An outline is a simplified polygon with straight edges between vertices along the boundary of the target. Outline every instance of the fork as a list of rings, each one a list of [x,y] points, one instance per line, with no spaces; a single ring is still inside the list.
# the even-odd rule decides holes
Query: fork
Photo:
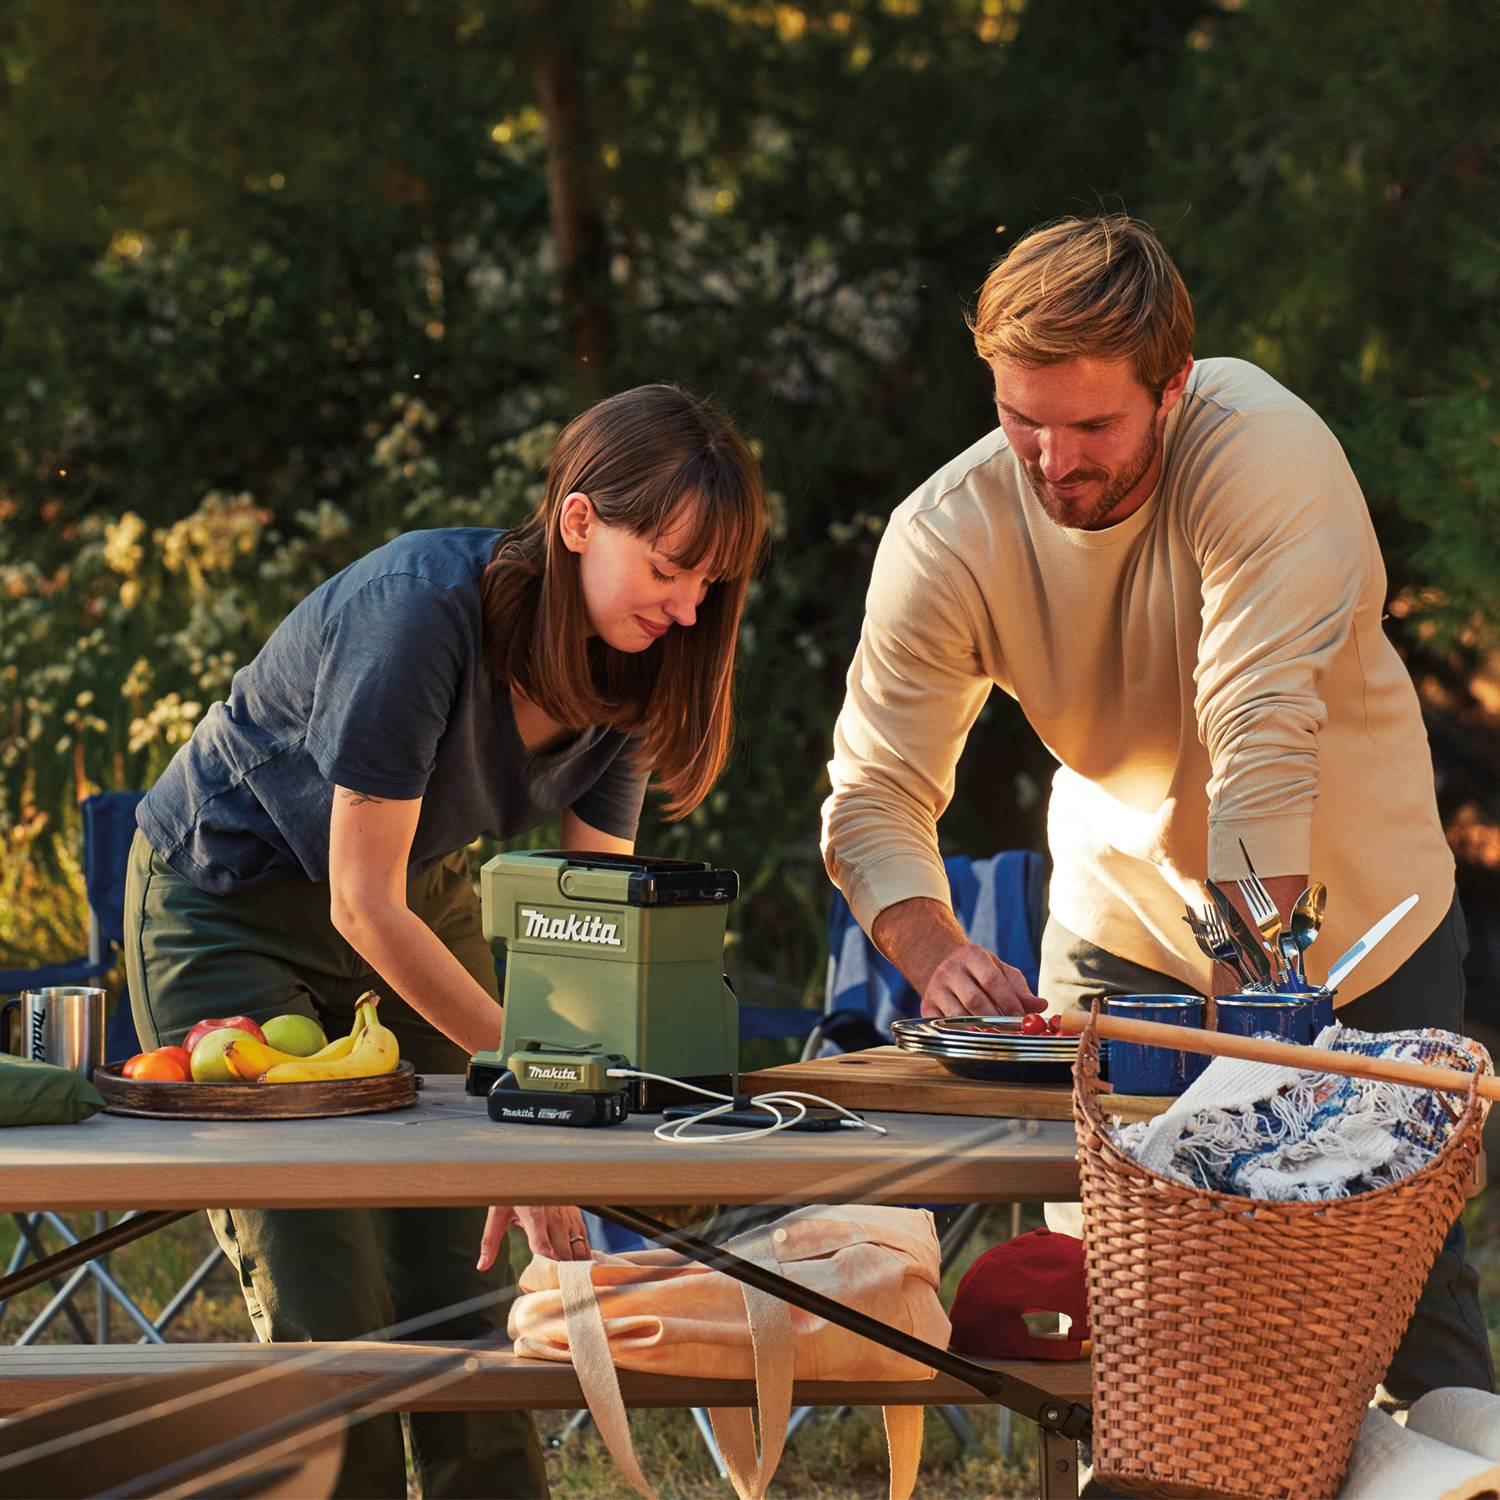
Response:
[[[1233,968],[1239,976],[1241,983],[1247,991],[1261,989],[1258,977],[1215,908],[1209,905],[1199,919],[1208,942],[1210,955],[1219,962]]]
[[[1277,979],[1283,982],[1294,980],[1295,975],[1286,951],[1281,945],[1282,923],[1278,910],[1253,868],[1248,879],[1240,879],[1234,882],[1245,899],[1251,916],[1262,936],[1268,949],[1273,956],[1279,955],[1285,968]]]

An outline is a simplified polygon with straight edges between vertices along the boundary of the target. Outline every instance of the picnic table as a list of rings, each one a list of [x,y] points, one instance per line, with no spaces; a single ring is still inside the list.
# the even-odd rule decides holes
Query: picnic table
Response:
[[[571,1203],[645,1211],[666,1204],[787,1205],[822,1202],[980,1204],[1076,1199],[1079,1187],[1072,1122],[870,1112],[889,1134],[847,1129],[722,1143],[667,1144],[653,1138],[654,1117],[640,1115],[608,1128],[575,1129],[494,1123],[457,1077],[428,1077],[415,1107],[386,1113],[310,1120],[200,1121],[98,1116],[81,1124],[11,1133],[0,1148],[0,1208],[6,1211],[140,1209],[140,1217],[111,1227],[109,1246],[126,1240],[137,1223],[156,1227],[204,1206],[298,1208]],[[0,1412],[87,1390],[129,1374],[252,1358],[318,1359],[330,1382],[343,1390],[381,1383],[404,1365],[448,1357],[459,1375],[436,1385],[431,1405],[568,1409],[583,1404],[572,1369],[518,1358],[505,1348],[365,1343],[324,1346],[50,1346],[11,1351],[0,1370]],[[800,1385],[795,1399],[806,1404],[975,1402],[975,1390],[948,1374],[934,1379],[836,1390]],[[750,1404],[753,1385],[622,1373],[627,1405]],[[1008,1379],[1036,1383],[1063,1405],[1088,1400],[1087,1363],[985,1362]],[[1043,1429],[1042,1494],[1076,1493],[1075,1445]],[[102,1249],[97,1239],[53,1258],[53,1274]]]

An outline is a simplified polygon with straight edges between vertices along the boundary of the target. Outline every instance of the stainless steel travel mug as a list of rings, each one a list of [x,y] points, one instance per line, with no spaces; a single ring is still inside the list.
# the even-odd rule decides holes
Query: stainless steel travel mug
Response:
[[[88,987],[52,987],[25,991],[17,998],[6,1001],[0,1012],[0,1038],[5,1036],[5,1024],[13,1009],[19,1012],[20,1037],[13,1049],[22,1057],[71,1069],[86,1078],[105,1061],[105,989]]]

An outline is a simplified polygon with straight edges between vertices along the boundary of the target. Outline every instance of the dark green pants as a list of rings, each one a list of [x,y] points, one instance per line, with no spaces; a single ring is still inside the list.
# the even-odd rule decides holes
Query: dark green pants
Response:
[[[1465,1236],[1460,1219],[1447,1236],[1383,1383],[1391,1396],[1408,1403],[1430,1390],[1450,1385],[1494,1389],[1494,1374],[1475,1272],[1465,1261]],[[1337,1010],[1338,1021],[1362,1030],[1379,1031],[1431,1026],[1463,1032],[1465,990],[1463,963],[1469,949],[1463,915],[1456,896],[1447,914],[1416,952],[1384,982]],[[1039,991],[1056,1005],[1083,1005],[1095,995],[1181,994],[1184,982],[1111,954],[1066,930],[1052,918],[1044,931]]]
[[[234,897],[206,895],[174,872],[137,832],[127,876],[125,957],[134,1019],[144,1046],[176,1043],[203,1017],[244,1014],[260,1022],[290,1010],[317,1018],[331,1038],[349,1030],[355,997],[370,987],[381,992],[380,1019],[399,1035],[402,1055],[421,1072],[461,1073],[467,1056],[396,995],[332,927],[327,886],[298,879]],[[508,1300],[444,1317],[444,1309],[503,1290],[511,1281],[503,1250],[495,1270],[481,1275],[475,1269],[484,1218],[483,1209],[210,1210],[215,1234],[236,1270],[256,1334],[261,1341],[347,1340],[394,1327],[415,1341],[503,1335]],[[419,1412],[407,1414],[416,1473],[425,1497],[534,1496],[548,1493],[544,1464],[534,1423],[525,1413]],[[498,998],[493,965],[464,856],[459,853],[409,882],[408,903],[483,986]],[[403,1438],[395,1413],[364,1418],[351,1428],[336,1496],[405,1497]],[[295,1122],[272,1124],[295,1152]]]

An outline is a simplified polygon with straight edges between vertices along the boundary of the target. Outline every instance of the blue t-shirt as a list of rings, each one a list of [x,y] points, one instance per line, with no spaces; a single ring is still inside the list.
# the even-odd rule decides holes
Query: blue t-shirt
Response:
[[[335,784],[379,798],[423,800],[409,859],[414,874],[482,835],[504,840],[519,836],[567,807],[590,825],[620,838],[634,838],[647,779],[630,764],[628,737],[604,726],[582,730],[543,755],[528,753],[517,730],[508,685],[491,676],[483,653],[480,579],[502,533],[491,529],[457,528],[403,534],[327,580],[292,610],[250,664],[235,673],[226,702],[215,703],[139,806],[138,822],[150,843],[175,871],[205,891],[228,895],[300,874],[317,883],[328,880],[329,824]]]

